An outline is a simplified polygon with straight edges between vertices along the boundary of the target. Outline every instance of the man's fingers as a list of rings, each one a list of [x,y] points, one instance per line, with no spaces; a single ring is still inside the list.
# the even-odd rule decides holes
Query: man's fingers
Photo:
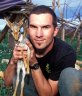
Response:
[[[31,49],[29,50],[34,50],[34,49],[31,43],[27,40],[26,42],[27,46]]]

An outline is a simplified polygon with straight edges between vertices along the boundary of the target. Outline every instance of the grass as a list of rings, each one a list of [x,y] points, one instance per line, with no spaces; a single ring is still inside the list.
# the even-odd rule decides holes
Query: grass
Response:
[[[70,43],[70,38],[66,38],[66,42],[73,47],[74,50],[76,50],[77,46],[77,38],[74,39],[72,43]],[[80,50],[77,55],[77,59],[81,61],[82,61],[82,40],[81,38]]]
[[[2,63],[1,64],[2,59],[5,59],[3,58],[8,59],[10,58],[12,54],[12,50],[10,48],[8,44],[8,42],[7,35],[6,37],[0,44],[0,71],[4,71],[6,69],[7,65],[7,63],[6,62]],[[12,86],[10,87],[6,87],[4,83],[4,81],[1,77],[0,80],[0,96],[12,96]]]

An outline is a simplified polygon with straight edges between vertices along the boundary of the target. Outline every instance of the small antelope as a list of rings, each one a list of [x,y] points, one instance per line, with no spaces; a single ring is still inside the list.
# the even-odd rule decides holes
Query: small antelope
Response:
[[[17,65],[17,76],[15,89],[13,95],[14,96],[16,96],[18,86],[19,82],[19,78],[20,70],[22,70],[22,75],[21,88],[20,96],[24,96],[23,95],[24,81],[25,75],[30,73],[29,63],[30,55],[30,51],[29,47],[25,44],[26,39],[23,34],[19,34],[20,27],[22,26],[23,22],[23,20],[21,20],[17,23],[13,23],[15,22],[11,23],[7,18],[5,18],[7,22],[7,24],[10,28],[12,30],[12,34],[16,41],[17,41],[17,45],[18,43],[21,48],[22,46],[21,54],[22,52],[23,60],[18,60]],[[27,56],[24,56],[23,52],[23,48],[26,48],[27,50]]]

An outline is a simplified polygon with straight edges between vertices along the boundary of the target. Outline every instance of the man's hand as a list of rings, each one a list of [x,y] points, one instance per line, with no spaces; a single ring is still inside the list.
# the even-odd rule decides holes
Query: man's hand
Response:
[[[30,65],[32,65],[36,63],[37,63],[37,61],[35,51],[31,43],[29,43],[31,42],[27,40],[26,45],[27,43],[27,45],[30,49]]]
[[[19,45],[16,44],[14,49],[13,52],[13,56],[14,60],[16,60],[23,59],[23,55],[26,56],[27,56],[27,49],[28,51],[27,47],[22,47],[18,44]]]

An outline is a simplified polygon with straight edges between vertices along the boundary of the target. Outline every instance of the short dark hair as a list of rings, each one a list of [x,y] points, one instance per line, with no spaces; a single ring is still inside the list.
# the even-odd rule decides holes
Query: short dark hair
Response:
[[[29,18],[31,14],[36,14],[47,13],[51,14],[53,19],[53,24],[55,28],[57,25],[57,19],[56,15],[52,9],[47,6],[43,5],[38,5],[40,6],[37,6],[31,10],[30,15],[29,13]],[[28,23],[29,25],[29,22]]]

